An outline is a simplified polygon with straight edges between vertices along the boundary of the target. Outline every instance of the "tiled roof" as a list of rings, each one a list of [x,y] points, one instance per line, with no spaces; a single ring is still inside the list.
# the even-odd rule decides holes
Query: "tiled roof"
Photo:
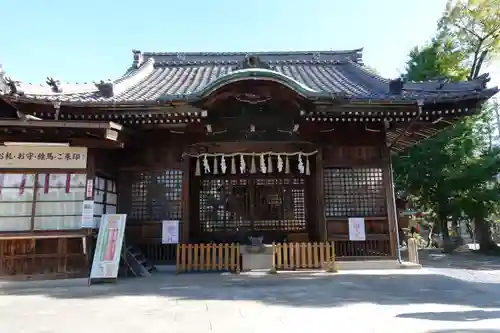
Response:
[[[59,84],[55,87],[48,84],[34,85],[23,83],[16,83],[16,92],[23,98],[34,99],[42,101],[59,101],[63,103],[113,103],[154,102],[158,100],[182,100],[199,98],[209,86],[215,86],[226,78],[243,78],[247,75],[253,78],[264,76],[279,80],[311,98],[341,95],[354,100],[390,101],[401,100],[407,101],[422,100],[434,101],[465,98],[487,98],[497,92],[496,88],[487,89],[488,76],[484,76],[472,81],[453,83],[438,81],[415,83],[403,83],[401,92],[395,92],[390,87],[398,82],[385,79],[365,68],[362,63],[361,49],[349,51],[290,52],[256,52],[251,54],[265,64],[267,69],[252,68],[248,69],[241,69],[241,65],[248,57],[250,53],[142,53],[134,50],[134,63],[125,75],[114,81],[85,84]],[[4,87],[5,94],[13,91]],[[9,80],[4,78],[3,82],[8,86]]]

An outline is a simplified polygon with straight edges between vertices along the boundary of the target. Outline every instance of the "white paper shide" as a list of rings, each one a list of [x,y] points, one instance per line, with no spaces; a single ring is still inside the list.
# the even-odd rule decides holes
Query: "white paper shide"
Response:
[[[352,217],[348,219],[349,231],[349,240],[354,241],[365,241],[366,239],[365,224],[365,219],[361,217]]]

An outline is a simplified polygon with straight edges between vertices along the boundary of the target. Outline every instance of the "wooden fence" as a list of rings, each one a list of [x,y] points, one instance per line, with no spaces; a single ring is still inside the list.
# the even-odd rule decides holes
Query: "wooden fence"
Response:
[[[333,242],[318,243],[314,242],[310,242],[306,243],[273,243],[274,252],[273,271],[280,270],[314,269],[325,269],[331,272],[336,271],[335,264],[335,247]]]
[[[188,272],[194,272],[227,271],[237,273],[240,271],[240,249],[239,244],[230,244],[227,243],[223,244],[179,244],[177,247],[177,252],[176,269],[177,273]]]

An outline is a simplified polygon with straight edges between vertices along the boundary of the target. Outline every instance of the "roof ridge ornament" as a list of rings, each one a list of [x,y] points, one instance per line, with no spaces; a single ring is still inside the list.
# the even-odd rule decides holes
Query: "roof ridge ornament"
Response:
[[[46,84],[50,86],[52,91],[52,92],[57,93],[61,93],[62,91],[62,87],[60,87],[60,81],[55,79],[51,77],[47,77],[47,79]]]
[[[144,62],[144,58],[143,53],[139,50],[132,50],[133,54],[133,62],[132,66],[135,68],[139,68],[142,64]]]
[[[18,88],[20,84],[20,81],[16,81],[14,80],[9,77],[5,76],[4,79],[7,86],[9,90],[9,94],[11,95],[15,95],[19,94],[22,95],[22,90],[21,92]]]
[[[107,82],[100,80],[100,82],[94,82],[95,86],[96,86],[103,97],[108,98],[114,97],[114,84],[110,80]]]
[[[244,60],[240,62],[236,68],[236,70],[252,68],[271,69],[270,65],[266,62],[261,60],[257,55],[251,54],[246,54]]]
[[[390,80],[389,85],[389,93],[393,95],[401,95],[403,91],[404,81],[404,79],[400,77],[396,79]]]

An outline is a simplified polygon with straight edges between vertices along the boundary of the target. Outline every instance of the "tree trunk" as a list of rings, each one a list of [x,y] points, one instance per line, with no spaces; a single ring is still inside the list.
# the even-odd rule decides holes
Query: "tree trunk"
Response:
[[[482,252],[488,252],[498,250],[498,245],[493,242],[490,227],[487,221],[481,215],[477,215],[474,219],[475,224],[475,228],[476,238],[479,244],[480,250]]]
[[[442,216],[444,217],[439,217],[439,223],[441,227],[441,231],[443,238],[444,241],[449,240],[450,236],[449,237],[448,220],[447,216]]]

